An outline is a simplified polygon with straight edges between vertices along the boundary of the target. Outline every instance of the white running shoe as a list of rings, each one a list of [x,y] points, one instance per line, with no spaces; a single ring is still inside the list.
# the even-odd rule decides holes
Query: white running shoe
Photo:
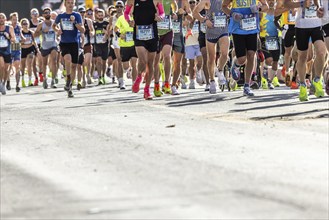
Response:
[[[198,70],[196,74],[196,82],[201,86],[203,83],[203,75],[201,71],[202,70]]]
[[[219,71],[218,76],[218,84],[219,86],[227,84],[226,83],[226,79],[224,75],[224,72],[223,71]]]
[[[186,78],[182,75],[180,75],[180,81],[182,90],[183,89],[187,89],[187,87],[186,82],[184,78]]]
[[[217,67],[214,67],[215,77],[218,77],[220,72]]]
[[[216,94],[216,85],[215,81],[211,81],[210,84],[209,93],[212,94]]]
[[[206,84],[205,89],[205,91],[209,91],[210,89],[210,85],[208,84]]]
[[[119,86],[120,90],[124,90],[125,88],[125,83],[123,79],[124,78],[119,78],[118,82],[119,80]]]
[[[189,85],[189,89],[195,89],[195,80],[193,79],[191,79]]]
[[[172,95],[180,95],[178,91],[176,86],[172,86],[171,88],[172,92]]]

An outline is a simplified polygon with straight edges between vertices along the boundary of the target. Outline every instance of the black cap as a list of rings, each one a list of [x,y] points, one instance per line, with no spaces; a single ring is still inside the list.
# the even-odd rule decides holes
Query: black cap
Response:
[[[79,13],[80,12],[85,12],[86,11],[85,7],[81,6],[78,8]]]

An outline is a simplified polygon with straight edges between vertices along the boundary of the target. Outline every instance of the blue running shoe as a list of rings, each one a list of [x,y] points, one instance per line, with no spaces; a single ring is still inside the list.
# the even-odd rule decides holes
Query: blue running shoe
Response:
[[[243,95],[246,96],[250,96],[250,97],[254,96],[254,94],[252,90],[251,91],[250,87],[244,87],[243,91]]]

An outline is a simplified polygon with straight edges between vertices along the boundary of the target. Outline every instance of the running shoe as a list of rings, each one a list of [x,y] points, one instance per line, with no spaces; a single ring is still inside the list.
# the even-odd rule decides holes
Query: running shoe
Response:
[[[108,67],[106,73],[106,74],[109,78],[113,77],[111,75],[111,67]]]
[[[209,93],[212,94],[216,94],[216,83],[214,80],[210,82]]]
[[[55,79],[55,84],[58,84],[59,82],[58,76],[56,76]]]
[[[203,79],[201,70],[199,70],[198,72],[197,70],[196,77],[196,82],[201,86],[203,83]]]
[[[291,83],[291,78],[289,74],[286,74],[285,77],[285,83],[287,87],[291,87],[292,81]]]
[[[46,89],[48,88],[48,84],[46,78],[43,82],[43,88]]]
[[[28,84],[29,87],[33,86],[33,84],[32,80],[30,80],[29,79]]]
[[[77,90],[80,91],[82,87],[82,86],[81,82],[78,82],[77,86]]]
[[[99,78],[98,81],[98,85],[103,85],[103,82],[101,78]]]
[[[43,79],[43,73],[39,73],[40,82],[43,82],[44,77]]]
[[[127,71],[126,75],[127,77],[127,79],[131,79],[132,77],[132,71],[130,67]]]
[[[52,78],[52,72],[50,70],[47,75],[49,77],[47,78]]]
[[[152,100],[153,98],[150,92],[150,88],[149,87],[145,87],[144,90],[144,99],[147,100]]]
[[[302,85],[298,88],[300,88],[299,100],[302,101],[307,101],[309,100],[307,92],[307,88],[306,85]]]
[[[132,87],[132,92],[134,93],[138,93],[140,89],[140,83],[141,83],[143,78],[142,77],[141,75],[138,75]]]
[[[158,83],[156,84],[154,84],[154,92],[153,92],[155,97],[160,97],[164,94],[161,92],[160,85],[159,83]]]
[[[226,79],[224,75],[224,72],[223,71],[219,71],[218,74],[218,85],[221,86],[226,84]]]
[[[315,95],[315,87],[312,83],[309,89],[309,97],[311,95]]]
[[[324,92],[322,82],[320,79],[318,82],[315,82],[314,79],[312,84],[314,85],[315,89],[315,96],[319,98],[319,97],[323,97],[324,96]]]
[[[292,81],[290,87],[290,89],[298,89],[299,88],[298,84],[294,81]]]
[[[38,86],[39,80],[38,82],[38,78],[36,78],[34,82],[33,86]]]
[[[240,79],[240,70],[238,66],[237,68],[234,64],[233,62],[233,64],[230,71],[231,74],[233,79],[237,81]]]
[[[165,82],[164,86],[162,87],[162,91],[166,94],[172,94],[172,89],[169,83],[170,82]],[[176,89],[177,91],[177,88]]]
[[[25,81],[26,80],[22,79],[22,87],[25,88],[26,86]]]
[[[73,98],[74,96],[72,89],[71,88],[68,92],[68,98]]]
[[[112,84],[115,84],[116,82],[114,75],[112,78]]]
[[[171,89],[171,94],[174,95],[180,95],[180,93],[178,91],[176,86],[172,86]],[[168,93],[167,92],[167,94],[168,94]]]
[[[247,96],[251,97],[255,95],[254,94],[252,90],[251,90],[249,86],[245,86],[243,89],[243,96]]]
[[[261,83],[262,89],[266,89],[267,91],[268,87],[268,82],[263,76],[261,79]]]
[[[105,77],[101,77],[102,84],[105,85],[106,85],[106,82]]]
[[[82,88],[86,88],[87,82],[86,83],[85,78],[82,82]]]
[[[275,76],[272,81],[273,86],[276,87],[280,87],[280,85],[279,80],[277,76]]]
[[[16,86],[16,92],[20,92],[20,90],[21,90],[19,86]]]
[[[119,80],[119,84],[120,90],[122,90],[127,89],[125,87],[125,83],[123,79],[124,78],[120,78]]]
[[[269,89],[273,90],[274,89],[274,85],[270,82],[268,82],[268,85],[267,85]]]
[[[215,76],[216,77],[220,76],[219,75],[219,71],[217,67],[214,68]]]
[[[208,84],[206,84],[205,89],[206,93],[207,92],[210,90],[210,85]]]
[[[10,81],[7,81],[6,88],[8,91],[12,89],[11,88]]]
[[[92,80],[90,76],[88,74],[87,76],[87,84],[90,84],[88,85],[92,84]]]
[[[6,87],[5,89],[4,83],[3,85],[0,81],[0,91],[2,95],[6,95]]]
[[[57,88],[56,84],[56,80],[52,79],[51,84],[51,88]]]
[[[183,89],[187,89],[186,81],[187,82],[186,80],[185,82],[185,77],[182,75],[180,75],[180,81],[182,90]]]
[[[191,79],[189,85],[189,89],[195,89],[196,87],[195,88],[195,83],[194,79]]]
[[[250,88],[253,89],[259,89],[259,85],[256,81],[252,81],[250,84]]]
[[[70,89],[70,81],[67,80],[65,85],[64,88],[65,91],[69,91]]]

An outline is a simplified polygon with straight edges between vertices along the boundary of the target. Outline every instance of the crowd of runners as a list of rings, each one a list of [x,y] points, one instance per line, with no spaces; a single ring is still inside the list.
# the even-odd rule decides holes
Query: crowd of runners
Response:
[[[10,81],[11,76],[16,78],[15,90],[18,92],[28,86],[37,86],[56,89],[60,79],[65,81],[64,87],[69,97],[73,97],[73,85],[78,90],[86,88],[91,84],[105,85],[109,83],[118,83],[118,89],[126,89],[125,80],[132,80],[132,93],[138,93],[142,84],[144,88],[144,99],[149,100],[164,94],[179,95],[179,89],[195,89],[197,83],[212,95],[219,91],[230,91],[241,87],[244,96],[253,96],[256,89],[274,89],[280,85],[299,90],[299,101],[307,101],[309,96],[323,97],[325,93],[329,94],[328,60],[329,40],[329,27],[328,0],[209,0],[137,0],[117,1],[106,10],[80,7],[75,10],[76,0],[64,0],[66,11],[58,14],[50,8],[45,8],[40,12],[35,8],[30,10],[30,18],[20,18],[19,14],[14,12],[7,16],[0,12],[0,91],[3,96],[12,88]],[[153,96],[150,90],[151,85],[153,89]]]

